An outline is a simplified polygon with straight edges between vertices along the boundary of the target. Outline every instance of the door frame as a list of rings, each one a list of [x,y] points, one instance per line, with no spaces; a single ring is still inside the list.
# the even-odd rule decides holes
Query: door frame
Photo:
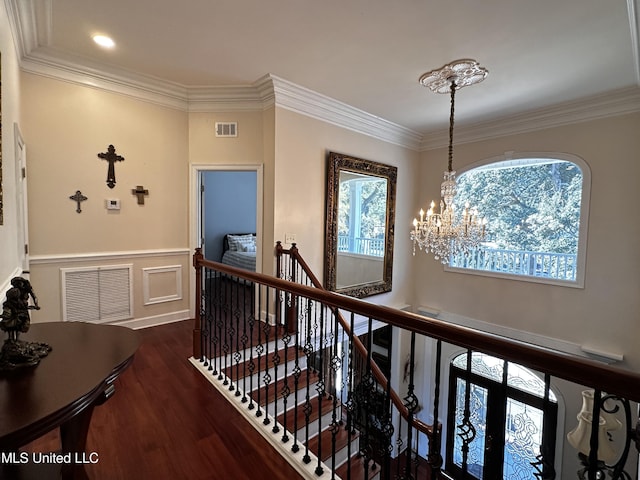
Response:
[[[16,209],[17,247],[17,251],[20,267],[23,273],[29,273],[29,253],[28,249],[29,243],[28,218],[27,170],[26,153],[26,145],[22,136],[18,123],[14,123],[14,145],[15,167],[16,189],[15,193],[16,201]]]
[[[263,193],[264,189],[263,180],[263,172],[264,168],[262,164],[192,164],[191,168],[189,189],[190,195],[189,234],[189,244],[191,252],[195,252],[195,249],[201,246],[203,237],[202,226],[203,205],[201,199],[202,173],[210,171],[256,171],[256,273],[262,273],[263,263]],[[190,317],[195,318],[195,270],[191,267],[190,280]]]
[[[554,455],[553,465],[557,478],[561,478],[561,459],[558,449],[558,431],[564,423],[564,415],[560,414],[561,407],[560,398],[556,389],[550,387],[556,397],[556,401],[549,404],[545,412],[544,407],[544,400],[530,393],[512,386],[507,386],[505,377],[502,383],[473,372],[468,372],[451,364],[453,359],[464,352],[462,351],[449,360],[448,379],[448,386],[446,394],[447,407],[446,411],[446,433],[444,437],[445,453],[444,463],[447,470],[454,474],[455,478],[476,479],[471,473],[464,474],[458,467],[453,465],[453,445],[456,432],[455,417],[457,385],[458,378],[467,384],[467,388],[471,383],[487,390],[486,420],[487,430],[485,434],[489,435],[490,431],[495,435],[493,441],[500,447],[497,451],[494,447],[493,458],[488,462],[483,462],[486,468],[483,476],[487,478],[501,478],[504,461],[506,414],[507,399],[512,399],[526,404],[544,411],[544,430],[551,434],[548,441]],[[487,451],[485,447],[485,456]]]

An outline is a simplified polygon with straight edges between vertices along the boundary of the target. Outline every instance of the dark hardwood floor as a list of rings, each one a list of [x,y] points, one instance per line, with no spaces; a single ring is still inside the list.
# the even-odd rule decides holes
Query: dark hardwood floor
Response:
[[[97,480],[161,480],[165,479],[176,480],[188,479],[199,480],[254,480],[297,479],[302,478],[249,424],[187,360],[191,355],[192,320],[140,330],[141,344],[133,363],[116,381],[116,394],[103,405],[95,408],[87,442],[87,452],[97,452],[99,463],[85,467],[90,479]],[[29,451],[52,451],[59,448],[59,435],[54,432],[25,447]]]

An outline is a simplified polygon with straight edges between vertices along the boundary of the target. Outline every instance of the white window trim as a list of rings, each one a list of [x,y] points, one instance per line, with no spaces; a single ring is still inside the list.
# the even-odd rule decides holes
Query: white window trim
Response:
[[[586,268],[586,261],[590,196],[591,188],[591,170],[586,161],[577,155],[560,152],[506,152],[501,155],[480,160],[468,165],[457,171],[458,176],[468,171],[482,166],[505,161],[540,158],[567,161],[575,164],[581,169],[583,178],[578,246],[576,280],[563,280],[521,275],[517,275],[505,273],[445,266],[444,271],[451,272],[492,277],[527,282],[547,284],[575,288],[584,288]]]

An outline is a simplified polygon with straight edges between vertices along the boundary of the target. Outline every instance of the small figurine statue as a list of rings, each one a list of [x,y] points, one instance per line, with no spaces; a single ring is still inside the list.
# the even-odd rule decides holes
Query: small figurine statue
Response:
[[[19,340],[19,334],[29,331],[30,319],[29,310],[33,309],[40,310],[38,302],[29,281],[21,277],[14,277],[11,281],[12,288],[7,291],[5,300],[2,306],[2,317],[0,321],[0,329],[8,333],[8,337],[0,351],[0,370],[11,370],[19,367],[34,366],[51,351],[51,347],[47,344],[35,342],[28,342]],[[29,305],[30,297],[33,301],[33,305]]]

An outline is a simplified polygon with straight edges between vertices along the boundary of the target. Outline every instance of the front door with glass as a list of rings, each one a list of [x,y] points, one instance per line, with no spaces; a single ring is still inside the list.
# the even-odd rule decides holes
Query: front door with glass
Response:
[[[498,479],[519,480],[541,478],[539,473],[553,469],[553,454],[555,447],[555,427],[557,419],[557,405],[555,396],[535,373],[519,365],[511,363],[483,354],[474,352],[469,363],[467,353],[457,357],[451,362],[447,436],[447,471],[457,479],[493,480]]]

